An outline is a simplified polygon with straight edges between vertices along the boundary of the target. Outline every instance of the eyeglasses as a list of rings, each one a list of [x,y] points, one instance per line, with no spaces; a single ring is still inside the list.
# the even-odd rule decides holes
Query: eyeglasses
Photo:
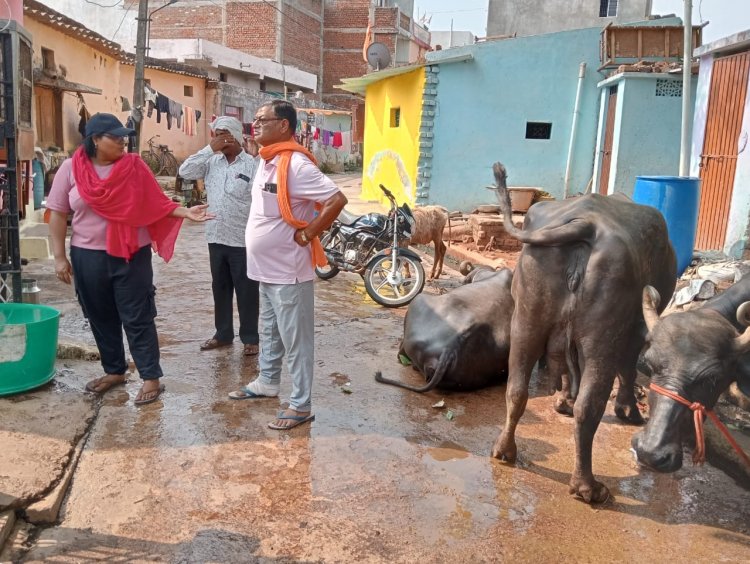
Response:
[[[284,119],[286,118],[255,118],[252,123],[255,124],[261,124],[261,125],[267,122],[274,121],[279,121]]]

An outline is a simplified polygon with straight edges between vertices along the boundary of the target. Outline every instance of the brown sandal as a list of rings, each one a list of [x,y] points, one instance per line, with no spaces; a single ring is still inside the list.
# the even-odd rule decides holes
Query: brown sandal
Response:
[[[160,383],[158,389],[147,392],[143,392],[143,386],[134,400],[134,405],[139,406],[151,403],[156,401],[161,395],[165,390],[165,385]],[[143,394],[156,394],[151,397],[147,399],[138,399]]]
[[[247,356],[254,356],[259,354],[259,345],[257,344],[245,344],[244,347],[244,355]]]

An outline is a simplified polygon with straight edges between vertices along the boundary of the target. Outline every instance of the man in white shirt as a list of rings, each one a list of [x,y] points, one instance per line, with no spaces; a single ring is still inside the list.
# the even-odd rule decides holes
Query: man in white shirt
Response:
[[[211,125],[215,135],[209,145],[187,159],[180,167],[179,175],[188,180],[204,179],[209,211],[217,216],[212,222],[206,223],[206,239],[208,243],[214,303],[215,334],[200,346],[201,351],[230,346],[235,338],[233,319],[233,299],[236,294],[240,324],[239,337],[244,346],[244,355],[257,355],[259,351],[258,318],[259,307],[258,282],[247,277],[247,255],[245,247],[245,230],[250,209],[252,184],[259,161],[244,150],[245,141],[242,134],[242,124],[234,117],[220,116]]]
[[[283,359],[285,355],[292,382],[292,391],[288,408],[280,411],[269,427],[278,430],[285,430],[313,420],[311,401],[314,360],[314,260],[325,260],[318,236],[331,225],[347,202],[346,197],[329,178],[322,174],[309,151],[292,141],[297,119],[296,108],[287,101],[277,100],[258,109],[254,122],[256,140],[261,146],[261,162],[252,187],[253,198],[246,233],[248,276],[259,281],[261,320],[261,348],[258,377],[240,390],[230,393],[232,399],[251,399],[278,396]]]

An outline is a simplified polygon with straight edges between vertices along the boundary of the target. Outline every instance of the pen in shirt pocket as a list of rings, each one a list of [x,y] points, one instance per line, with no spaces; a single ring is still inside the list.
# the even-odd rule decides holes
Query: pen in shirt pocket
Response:
[[[236,178],[241,179],[246,182],[250,182],[251,179],[247,176],[241,173],[239,173]]]

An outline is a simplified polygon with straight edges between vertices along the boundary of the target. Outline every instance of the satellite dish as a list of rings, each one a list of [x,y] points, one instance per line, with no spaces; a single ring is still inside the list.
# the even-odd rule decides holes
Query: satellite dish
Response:
[[[380,70],[390,65],[391,61],[390,53],[387,46],[380,42],[374,42],[369,45],[366,52],[369,65],[377,70]]]

